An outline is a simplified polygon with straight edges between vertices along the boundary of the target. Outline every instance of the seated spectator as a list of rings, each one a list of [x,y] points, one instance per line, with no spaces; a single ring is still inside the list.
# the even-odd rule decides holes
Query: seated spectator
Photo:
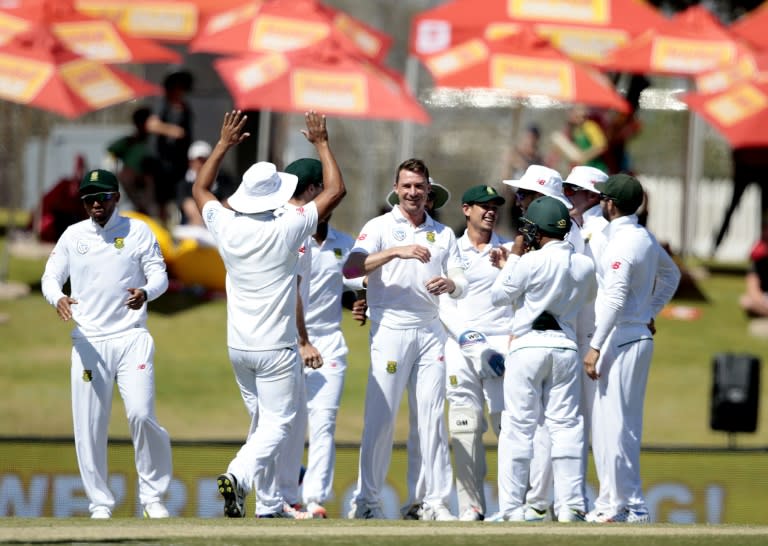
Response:
[[[38,223],[34,222],[34,214],[29,229],[36,229],[39,241],[56,243],[67,227],[88,217],[86,212],[79,198],[79,190],[80,182],[85,172],[85,158],[79,154],[75,159],[74,173],[69,177],[60,179],[42,198],[40,208],[40,219]]]
[[[750,254],[750,268],[746,275],[746,292],[740,297],[740,305],[749,317],[755,318],[759,317],[763,318],[768,317],[768,217],[765,217],[762,222],[760,239],[754,246]]]

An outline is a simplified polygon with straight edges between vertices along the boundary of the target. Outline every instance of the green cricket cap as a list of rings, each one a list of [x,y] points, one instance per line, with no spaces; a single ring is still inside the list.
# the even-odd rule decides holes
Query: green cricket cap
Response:
[[[102,169],[95,169],[86,173],[81,180],[79,188],[80,193],[85,194],[103,192],[112,192],[119,191],[119,185],[116,176],[110,171]]]
[[[298,180],[294,195],[301,194],[305,189],[311,185],[322,185],[323,181],[323,177],[322,164],[319,160],[311,158],[301,158],[291,163],[285,168],[285,172],[296,176]]]
[[[462,197],[462,204],[484,203],[492,201],[496,201],[500,205],[504,204],[505,200],[493,187],[485,185],[478,185],[471,187],[465,191]]]
[[[539,230],[548,234],[557,235],[565,235],[570,231],[571,225],[571,219],[567,208],[562,202],[555,198],[547,196],[543,196],[534,200],[527,208],[524,218],[538,226]]]
[[[642,204],[644,192],[641,184],[635,177],[622,173],[609,176],[605,182],[600,182],[595,184],[595,188],[604,196],[613,200],[622,212],[627,213],[634,213]]]

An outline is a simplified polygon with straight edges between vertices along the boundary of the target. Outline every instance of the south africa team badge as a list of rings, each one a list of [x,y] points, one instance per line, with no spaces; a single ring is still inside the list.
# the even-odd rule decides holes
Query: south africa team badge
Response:
[[[124,248],[124,238],[120,237],[116,237],[114,240],[114,246],[116,249],[120,249]]]
[[[386,369],[387,373],[391,374],[395,374],[397,370],[397,362],[395,361],[388,361],[386,367]]]
[[[428,231],[430,232],[427,232],[426,237],[427,241],[431,243],[434,243],[436,239],[435,234],[436,233],[432,231]]]
[[[341,259],[343,255],[342,250],[341,248],[334,248],[333,250],[335,258],[337,259]]]
[[[92,371],[88,369],[84,369],[83,371],[82,378],[84,382],[91,382],[92,380]]]

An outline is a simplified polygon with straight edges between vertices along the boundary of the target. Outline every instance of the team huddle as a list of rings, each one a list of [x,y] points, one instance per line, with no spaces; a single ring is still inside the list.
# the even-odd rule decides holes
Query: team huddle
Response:
[[[396,170],[390,211],[367,222],[355,240],[329,226],[330,215],[347,191],[330,146],[324,117],[310,111],[303,132],[320,159],[298,159],[281,172],[264,161],[250,167],[225,208],[209,190],[227,151],[247,138],[243,113],[225,113],[220,138],[193,185],[193,196],[227,269],[227,345],[235,377],[252,422],[246,441],[217,482],[226,517],[244,517],[246,495],[255,494],[257,517],[326,518],[324,504],[332,494],[336,418],[344,382],[348,350],[341,331],[342,293],[366,291],[364,307],[356,302],[354,314],[370,323],[370,359],[357,482],[349,518],[384,518],[382,494],[390,462],[397,412],[406,389],[409,403],[408,500],[401,510],[405,520],[649,522],[639,471],[644,394],[653,349],[654,317],[673,296],[681,276],[678,268],[634,214],[644,199],[641,184],[629,175],[608,176],[593,167],[575,167],[564,181],[555,170],[532,164],[519,180],[507,180],[523,213],[518,234],[508,241],[494,231],[504,197],[488,184],[468,187],[460,200],[467,227],[460,238],[430,215],[432,208],[445,205],[447,192],[432,180],[426,164],[418,159],[405,160]],[[169,517],[162,500],[171,478],[170,441],[154,417],[153,341],[146,328],[146,302],[161,295],[168,285],[161,254],[147,226],[113,213],[120,194],[114,174],[97,170],[86,174],[79,190],[90,219],[71,226],[56,245],[43,276],[43,293],[64,320],[73,319],[72,387],[76,450],[92,518],[109,518],[116,502],[107,485],[106,439],[114,380],[125,403],[136,454],[140,498],[146,517]],[[483,488],[487,470],[482,436],[489,426],[498,437],[498,513],[488,514]],[[585,477],[590,440],[600,488],[593,507],[586,504]],[[459,509],[454,515],[447,506],[455,475]],[[306,436],[310,445],[302,488],[298,481]],[[70,276],[72,291],[68,297],[61,290]]]

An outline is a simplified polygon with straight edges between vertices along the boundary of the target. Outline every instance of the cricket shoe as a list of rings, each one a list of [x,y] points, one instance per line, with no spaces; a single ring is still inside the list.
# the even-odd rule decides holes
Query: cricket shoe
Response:
[[[97,506],[92,509],[90,519],[110,519],[112,515],[111,511],[108,507],[104,506]]]
[[[623,508],[614,516],[607,521],[613,523],[647,524],[650,523],[650,515],[648,511],[645,507],[641,507],[637,508]]]
[[[538,508],[531,505],[527,505],[524,510],[524,521],[529,522],[539,522],[552,521],[552,517],[550,509],[548,507],[544,508]]]
[[[157,519],[161,519],[171,517],[166,507],[162,503],[158,502],[153,502],[145,505],[144,507],[143,514],[144,518]]]
[[[439,504],[433,506],[425,504],[423,510],[423,519],[427,521],[456,521],[457,517],[453,515],[445,505]]]
[[[483,521],[485,517],[481,510],[474,506],[470,506],[462,512],[459,517],[459,521]]]
[[[513,522],[525,522],[525,513],[523,508],[518,508],[508,512],[498,512],[484,519],[485,522],[490,523]]]
[[[314,501],[308,503],[306,507],[306,512],[311,514],[314,519],[327,519],[327,512],[325,508],[320,504]]]
[[[615,514],[603,510],[595,509],[586,514],[585,521],[591,523],[606,523],[611,522],[615,515]]]
[[[244,504],[245,496],[241,489],[238,485],[237,480],[233,474],[229,473],[225,473],[218,476],[217,481],[218,492],[224,497],[224,515],[229,518],[240,518],[245,517]]]
[[[583,510],[579,509],[571,508],[567,508],[559,512],[558,516],[557,521],[562,523],[575,522],[586,522],[586,514]]]
[[[348,514],[348,518],[353,519],[386,519],[383,511],[379,505],[358,505],[353,501],[351,509]]]
[[[423,504],[419,503],[404,506],[401,510],[402,518],[404,520],[419,520],[423,519]]]

